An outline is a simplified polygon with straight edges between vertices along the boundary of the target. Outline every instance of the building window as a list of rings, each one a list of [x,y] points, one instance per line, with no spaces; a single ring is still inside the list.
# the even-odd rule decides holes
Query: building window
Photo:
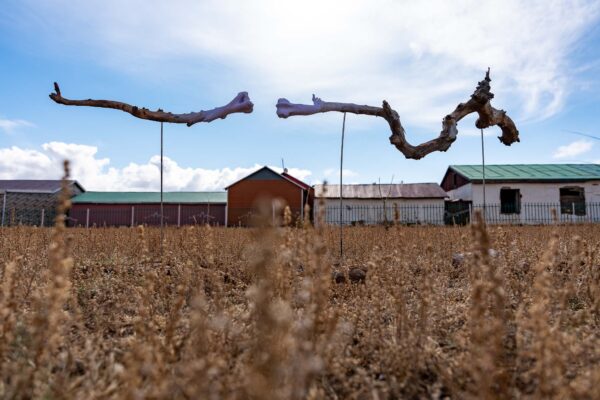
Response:
[[[561,214],[573,214],[581,216],[586,215],[586,210],[584,188],[580,187],[565,187],[560,189],[560,200]]]
[[[503,214],[520,214],[520,206],[521,204],[520,199],[521,197],[519,189],[502,188],[500,191],[500,212]]]

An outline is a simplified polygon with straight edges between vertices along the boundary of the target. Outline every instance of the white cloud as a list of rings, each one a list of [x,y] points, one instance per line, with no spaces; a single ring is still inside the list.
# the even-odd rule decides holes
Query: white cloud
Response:
[[[573,157],[580,155],[587,152],[592,149],[593,143],[586,140],[577,140],[567,145],[561,146],[557,149],[553,155],[553,157],[559,159]]]
[[[568,58],[578,40],[600,15],[600,4],[596,1],[554,0],[518,1],[435,0],[427,3],[383,0],[374,5],[367,2],[307,0],[298,3],[277,0],[247,1],[224,0],[157,2],[109,0],[77,2],[62,0],[40,2],[31,0],[21,21],[28,30],[32,26],[45,27],[44,36],[63,45],[67,39],[80,52],[87,50],[90,57],[138,75],[143,70],[168,65],[170,75],[178,75],[173,69],[202,65],[197,74],[211,74],[211,65],[227,66],[227,76],[212,80],[221,85],[240,85],[239,90],[251,88],[272,104],[278,95],[297,102],[308,101],[313,91],[327,100],[380,104],[385,97],[409,123],[431,125],[437,123],[461,101],[466,101],[487,67],[492,67],[492,89],[497,94],[496,105],[522,118],[544,118],[561,110],[573,81]],[[213,68],[218,75],[224,68]]]
[[[329,168],[324,170],[323,174],[325,178],[339,178],[340,170],[339,169]],[[359,174],[356,172],[349,169],[343,169],[342,175],[344,178],[348,178],[357,177]]]
[[[0,130],[2,130],[6,133],[13,133],[17,128],[22,127],[30,127],[34,125],[30,122],[25,120],[17,119],[9,119],[1,118],[0,116]]]
[[[64,159],[70,160],[72,178],[77,180],[88,190],[113,191],[148,191],[159,190],[160,168],[160,156],[154,156],[145,164],[131,163],[122,168],[111,167],[109,158],[97,158],[98,148],[94,146],[56,142],[44,143],[41,150],[19,148],[15,146],[8,148],[0,148],[0,179],[58,179],[62,174],[61,165]],[[172,159],[164,157],[164,191],[201,191],[220,190],[261,167],[257,165],[246,167],[215,169],[206,169],[181,166]],[[305,169],[289,168],[289,174],[305,181],[312,173]],[[280,168],[270,167],[280,172]]]

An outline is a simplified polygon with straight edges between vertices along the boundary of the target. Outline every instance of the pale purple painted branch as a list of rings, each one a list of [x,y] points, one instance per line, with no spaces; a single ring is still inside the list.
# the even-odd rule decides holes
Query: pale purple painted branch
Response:
[[[501,128],[502,134],[499,138],[501,142],[507,146],[519,141],[519,133],[514,123],[504,110],[499,110],[492,107],[490,101],[494,96],[490,91],[489,68],[484,79],[479,82],[477,88],[466,103],[460,103],[453,112],[445,116],[442,122],[442,130],[437,138],[415,146],[411,145],[406,139],[405,131],[400,121],[399,115],[384,99],[382,107],[377,107],[347,103],[325,102],[313,95],[313,104],[294,104],[283,98],[279,99],[277,105],[277,115],[281,118],[286,118],[292,116],[304,116],[333,111],[375,116],[383,118],[387,121],[392,132],[389,140],[406,158],[419,159],[435,151],[447,151],[458,135],[457,124],[465,116],[475,112],[479,115],[475,125],[481,129],[496,125]]]
[[[203,111],[180,114],[174,114],[160,109],[153,111],[117,101],[107,100],[95,100],[91,99],[83,100],[72,100],[62,97],[60,89],[57,83],[54,83],[55,93],[51,93],[49,96],[52,100],[59,104],[77,106],[86,106],[115,109],[120,110],[142,119],[172,123],[184,123],[191,126],[199,122],[210,122],[219,119],[225,119],[229,114],[238,113],[251,113],[253,110],[253,104],[250,100],[247,92],[241,92],[231,101],[226,105],[209,110]]]

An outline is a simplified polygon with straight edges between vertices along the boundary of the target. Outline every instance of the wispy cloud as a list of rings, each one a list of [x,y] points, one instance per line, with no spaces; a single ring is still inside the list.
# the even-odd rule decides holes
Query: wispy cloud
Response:
[[[0,130],[2,130],[6,133],[13,133],[17,128],[24,127],[29,127],[34,126],[34,124],[28,121],[20,119],[9,119],[1,118],[0,116]]]
[[[340,170],[339,169],[329,168],[324,170],[323,175],[326,178],[339,178]],[[349,178],[356,177],[360,174],[352,170],[348,169],[343,169],[342,174],[343,178]]]
[[[583,154],[591,150],[593,143],[589,141],[585,140],[578,140],[569,144],[558,147],[553,156],[553,157],[557,159],[561,159],[573,157]]]
[[[417,2],[380,1],[377,7],[361,2],[309,0],[298,2],[271,0],[244,2],[229,0],[182,0],[175,3],[154,3],[149,8],[144,1],[96,0],[75,3],[65,0],[41,2],[31,0],[20,19],[25,27],[44,26],[46,38],[57,36],[62,47],[68,37],[72,51],[88,52],[88,56],[120,69],[138,73],[144,68],[160,68],[168,63],[171,76],[186,65],[221,65],[227,68],[204,68],[196,74],[212,74],[208,80],[252,89],[265,96],[264,103],[282,95],[296,101],[304,101],[314,92],[328,100],[380,104],[385,97],[396,108],[408,123],[434,126],[461,101],[465,101],[488,66],[492,68],[493,89],[497,95],[496,104],[521,118],[543,118],[557,113],[563,106],[573,80],[569,56],[578,40],[600,15],[600,3],[593,1],[558,0],[481,2],[472,0]]]
[[[72,176],[80,182],[87,190],[106,190],[110,191],[127,190],[150,191],[159,190],[160,168],[160,156],[152,156],[146,164],[131,163],[121,169],[111,166],[110,159],[97,157],[98,148],[94,146],[56,142],[51,142],[43,145],[41,149],[25,149],[18,147],[0,148],[0,179],[58,179],[61,174],[61,164],[64,159],[70,160]],[[220,190],[263,166],[257,165],[247,167],[208,169],[182,166],[172,159],[164,157],[164,189],[172,191]],[[308,169],[288,168],[290,174],[302,180],[306,179],[312,174]],[[271,168],[280,171],[276,166]]]

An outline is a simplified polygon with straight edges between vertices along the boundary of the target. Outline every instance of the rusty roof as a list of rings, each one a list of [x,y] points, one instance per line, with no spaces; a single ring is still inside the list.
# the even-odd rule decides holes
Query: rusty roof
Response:
[[[61,180],[0,180],[0,192],[14,192],[37,193],[57,193],[61,188]],[[85,191],[83,187],[75,180],[69,180],[70,184],[78,186],[80,190]]]
[[[371,199],[394,198],[443,198],[447,197],[446,192],[436,183],[421,183],[399,184],[355,184],[343,185],[343,198]],[[320,184],[315,186],[315,196],[318,198],[340,198],[340,185],[333,185],[327,184],[325,189],[325,185]]]

